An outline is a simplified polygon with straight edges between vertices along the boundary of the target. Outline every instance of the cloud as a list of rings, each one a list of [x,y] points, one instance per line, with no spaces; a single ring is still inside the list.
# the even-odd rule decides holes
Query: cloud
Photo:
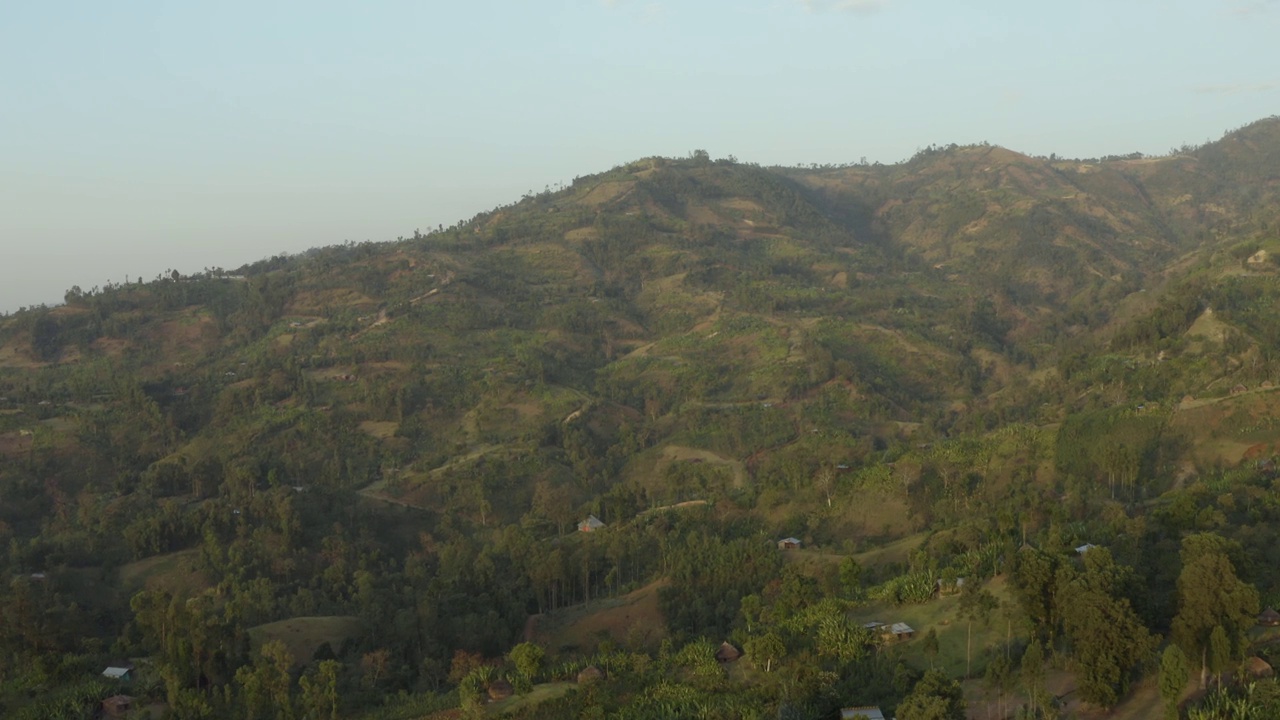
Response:
[[[1240,17],[1249,17],[1268,12],[1277,8],[1280,4],[1280,0],[1223,0],[1227,10],[1230,14]]]
[[[1280,87],[1275,83],[1269,82],[1267,83],[1226,83],[1197,85],[1192,87],[1192,91],[1198,94],[1213,95],[1235,95],[1270,92]]]
[[[601,6],[608,8],[628,11],[644,23],[654,23],[662,20],[666,13],[666,8],[661,2],[653,2],[639,3],[626,0],[599,0]]]
[[[871,15],[884,10],[887,4],[886,0],[795,0],[811,12],[818,12],[830,10],[861,15]]]

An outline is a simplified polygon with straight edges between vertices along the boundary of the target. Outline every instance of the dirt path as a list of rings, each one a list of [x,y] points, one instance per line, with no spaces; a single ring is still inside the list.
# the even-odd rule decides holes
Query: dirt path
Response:
[[[535,614],[529,616],[526,620],[522,636],[524,642],[533,642],[536,636],[538,625],[543,614]]]

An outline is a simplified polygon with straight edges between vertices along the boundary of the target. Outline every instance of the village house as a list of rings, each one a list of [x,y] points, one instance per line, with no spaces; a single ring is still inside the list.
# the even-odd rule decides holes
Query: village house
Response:
[[[858,707],[841,708],[841,720],[885,720],[883,713],[878,706],[860,706]]]
[[[510,682],[504,679],[497,679],[490,683],[487,689],[487,693],[491,702],[499,701],[511,697],[514,693],[514,688]]]
[[[1258,625],[1266,627],[1273,627],[1280,626],[1280,613],[1273,608],[1269,607],[1259,614],[1257,621]]]
[[[132,672],[134,668],[133,664],[127,662],[121,661],[111,663],[102,673],[103,677],[110,679],[124,681],[128,681],[132,680]]]
[[[741,656],[741,652],[734,646],[726,641],[721,644],[715,654],[716,660],[721,663],[727,663],[737,661]]]
[[[601,528],[605,527],[605,523],[601,522],[595,515],[589,515],[586,519],[578,523],[577,528],[579,532],[592,532]]]
[[[914,629],[906,623],[902,622],[898,622],[889,627],[889,634],[893,636],[894,640],[899,641],[910,640],[914,635]]]
[[[1274,673],[1272,666],[1260,657],[1256,656],[1251,656],[1245,660],[1242,667],[1252,677],[1258,679],[1263,679],[1273,677]]]
[[[777,543],[778,548],[784,550],[790,550],[799,549],[802,544],[801,540],[794,537],[789,537],[779,540]]]
[[[1087,553],[1088,551],[1097,547],[1099,547],[1095,545],[1090,543],[1086,543],[1082,545],[1075,548],[1075,552],[1080,555]]]
[[[965,584],[965,577],[959,577],[949,581],[941,578],[935,581],[935,589],[938,594],[942,596],[953,595],[962,591]]]
[[[102,700],[102,707],[103,713],[106,717],[115,718],[119,718],[126,717],[132,709],[134,698],[124,695],[116,695]]]
[[[577,674],[576,679],[578,684],[589,684],[604,679],[605,673],[598,667],[594,665],[590,665]]]

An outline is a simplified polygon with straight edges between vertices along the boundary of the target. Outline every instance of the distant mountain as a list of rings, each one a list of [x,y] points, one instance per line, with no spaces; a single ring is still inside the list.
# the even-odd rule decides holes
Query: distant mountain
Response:
[[[1249,125],[1212,144],[1159,158],[1126,157],[1089,161],[1034,158],[995,146],[932,147],[900,165],[770,169],[705,157],[643,159],[402,242],[335,246],[247,265],[233,272],[169,277],[68,296],[66,306],[11,315],[1,325],[0,369],[9,403],[44,400],[75,408],[81,425],[111,418],[128,392],[163,433],[127,442],[126,465],[140,470],[167,457],[195,463],[211,453],[233,460],[237,432],[255,437],[255,447],[286,440],[291,422],[319,412],[361,430],[378,462],[344,484],[387,483],[386,467],[400,468],[395,495],[469,458],[533,455],[583,482],[581,500],[606,490],[628,471],[628,457],[606,453],[624,434],[640,445],[711,443],[739,460],[759,460],[806,428],[832,428],[889,441],[901,423],[925,422],[938,434],[979,423],[980,412],[1016,418],[1040,415],[1044,376],[1076,348],[1104,348],[1118,336],[1136,355],[1153,356],[1160,341],[1188,328],[1225,282],[1272,287],[1274,263],[1253,256],[1279,249],[1280,119]],[[716,426],[724,408],[765,407],[788,420],[762,436]],[[85,453],[95,453],[83,427],[65,439]],[[578,455],[566,447],[571,435],[592,448]],[[1170,302],[1180,310],[1175,326],[1163,327]],[[1053,406],[1072,401],[1056,387]]]

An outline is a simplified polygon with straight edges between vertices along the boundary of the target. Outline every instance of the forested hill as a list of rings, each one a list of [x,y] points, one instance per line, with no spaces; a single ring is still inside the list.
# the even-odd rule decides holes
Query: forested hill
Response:
[[[471,702],[500,676],[545,687],[548,700],[510,708],[526,717],[563,717],[567,706],[640,718],[685,701],[741,718],[744,687],[751,707],[821,718],[841,704],[911,705],[916,679],[938,659],[910,643],[876,655],[859,622],[834,640],[813,630],[929,599],[934,588],[965,575],[1009,615],[1008,630],[959,665],[947,665],[944,627],[942,668],[959,680],[1017,660],[1031,641],[1065,672],[1088,656],[1088,623],[1053,604],[1086,590],[1106,596],[1108,621],[1138,627],[1115,676],[1062,679],[1096,706],[1121,703],[1166,634],[1196,659],[1209,640],[1181,627],[1178,579],[1194,559],[1217,551],[1263,601],[1280,602],[1270,484],[1280,372],[1280,119],[1272,118],[1162,157],[1035,158],[993,145],[929,147],[905,163],[770,169],[694,153],[687,159],[647,158],[397,242],[336,245],[243,266],[66,293],[66,304],[0,317],[0,567],[14,582],[0,590],[0,712],[49,713],[58,702],[102,693],[94,666],[128,656],[144,670],[132,691],[187,717],[262,717],[259,708],[294,706],[305,717],[427,711]],[[749,672],[719,676],[700,653],[727,638],[748,649]],[[604,691],[566,693],[562,681],[588,662],[610,665]],[[525,638],[547,653],[545,668],[490,663]],[[596,606],[650,608],[641,633],[589,613]],[[1225,625],[1231,659],[1251,653],[1238,606]],[[970,680],[961,687],[971,704],[1010,694]],[[1107,558],[1076,568],[1073,546],[1107,545]],[[771,541],[789,535],[806,547],[783,562]],[[1081,576],[1034,587],[1031,568]],[[944,677],[925,673],[921,691],[945,696]],[[598,535],[573,533],[588,514],[606,523]],[[294,646],[275,646],[291,621]]]

